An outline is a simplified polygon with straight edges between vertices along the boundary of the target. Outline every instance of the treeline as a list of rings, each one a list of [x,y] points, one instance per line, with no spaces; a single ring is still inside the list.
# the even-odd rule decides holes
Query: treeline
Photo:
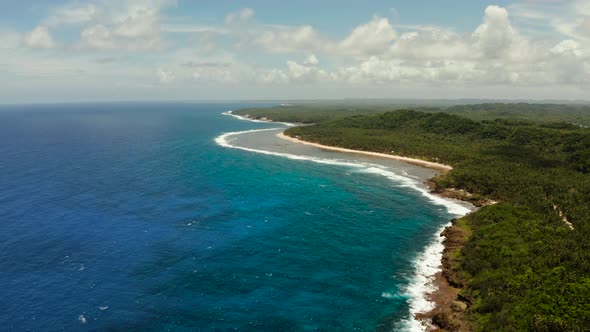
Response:
[[[541,104],[519,103],[486,103],[479,104],[448,106],[444,105],[436,106],[398,104],[336,104],[322,105],[308,104],[285,106],[250,108],[234,111],[235,114],[248,115],[254,118],[268,117],[276,121],[310,123],[320,123],[357,115],[371,115],[405,109],[411,109],[430,113],[443,112],[456,115],[477,121],[501,119],[513,121],[522,121],[538,123],[563,123],[586,127],[590,127],[590,106],[573,104]]]
[[[268,118],[278,122],[311,123],[320,123],[332,121],[352,116],[378,114],[401,109],[405,106],[399,105],[365,105],[361,104],[357,105],[342,105],[337,104],[333,105],[297,105],[253,108],[246,108],[233,111],[233,114],[247,116],[256,119]],[[438,108],[431,108],[428,110],[438,111]]]
[[[590,106],[571,104],[566,105],[562,104],[540,104],[518,103],[485,103],[487,104],[461,105],[454,106],[444,109],[445,112],[462,116],[481,121],[481,120],[501,118],[504,119],[540,122],[561,122],[574,123],[586,126],[590,126]]]
[[[496,200],[501,203],[483,208],[465,218],[465,224],[472,233],[459,255],[457,268],[465,281],[464,297],[472,303],[468,313],[477,329],[483,331],[580,331],[590,329],[590,130],[571,123],[568,117],[559,118],[557,123],[537,123],[528,117],[523,119],[489,119],[478,121],[447,113],[401,110],[375,115],[357,115],[325,122],[315,125],[288,129],[286,134],[314,142],[348,148],[396,154],[451,164],[455,169],[434,181],[441,188],[459,188]],[[566,220],[574,226],[573,230],[566,224]]]

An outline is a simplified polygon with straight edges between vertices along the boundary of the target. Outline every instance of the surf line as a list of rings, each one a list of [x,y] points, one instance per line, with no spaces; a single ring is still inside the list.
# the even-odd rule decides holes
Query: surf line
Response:
[[[398,322],[397,327],[403,330],[413,332],[430,330],[431,326],[426,325],[414,317],[418,314],[429,312],[435,307],[435,303],[429,299],[429,295],[438,289],[435,280],[436,275],[441,269],[441,260],[444,247],[443,242],[444,238],[439,235],[452,222],[449,222],[436,231],[428,245],[419,253],[413,261],[413,276],[408,279],[408,283],[402,290],[400,295],[409,297],[408,301],[410,316]],[[428,189],[419,182],[407,176],[400,175],[387,169],[380,165],[360,162],[353,162],[340,160],[297,155],[286,153],[276,152],[244,147],[232,144],[239,135],[257,132],[270,131],[277,131],[287,129],[282,127],[274,127],[225,133],[215,138],[215,142],[223,147],[242,150],[262,154],[287,158],[293,160],[309,161],[324,164],[348,167],[354,169],[359,173],[367,173],[385,177],[400,187],[405,187],[417,191],[434,205],[445,207],[448,213],[457,218],[465,215],[475,210],[449,199],[430,193]],[[261,123],[274,123],[281,124],[291,127],[296,125],[292,124],[257,120],[233,114],[229,111],[222,114],[246,121]],[[391,297],[391,293],[383,292],[382,296],[386,298]]]
[[[233,117],[243,121],[248,121],[258,123],[282,124],[286,126],[291,127],[297,126],[296,124],[285,122],[278,122],[265,120],[261,120],[255,119],[245,116],[243,116],[235,114],[231,111],[221,113],[224,115]]]

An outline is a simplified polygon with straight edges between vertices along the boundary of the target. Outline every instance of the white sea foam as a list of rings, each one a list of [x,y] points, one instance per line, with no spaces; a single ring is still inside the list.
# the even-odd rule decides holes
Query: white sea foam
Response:
[[[263,154],[277,156],[295,160],[307,161],[351,168],[355,172],[379,175],[391,180],[394,185],[407,188],[418,192],[434,204],[445,208],[449,214],[458,217],[465,215],[474,210],[467,205],[455,200],[447,199],[431,193],[417,178],[411,177],[403,171],[401,175],[380,165],[368,163],[297,155],[263,150],[238,146],[231,143],[240,135],[257,132],[279,130],[283,128],[268,128],[226,133],[215,138],[215,142],[220,146]],[[432,326],[426,325],[414,318],[416,314],[428,312],[433,309],[435,304],[428,299],[428,295],[436,291],[435,276],[440,270],[442,253],[444,248],[443,238],[439,235],[450,223],[440,228],[432,237],[431,243],[416,258],[414,262],[414,273],[409,283],[400,296],[409,298],[410,317],[400,322],[395,329],[405,331],[428,331]],[[230,112],[223,113],[244,120],[256,122],[265,122],[235,115]],[[388,292],[383,292],[382,297],[391,299],[398,296]]]
[[[240,120],[253,122],[260,123],[282,124],[286,126],[291,127],[296,126],[296,124],[285,122],[278,122],[253,119],[248,117],[234,114],[233,113],[232,111],[222,112],[223,115],[231,116]]]
[[[440,271],[441,265],[441,259],[444,248],[443,239],[440,234],[450,223],[438,229],[432,236],[432,239],[429,245],[418,255],[414,261],[414,273],[409,283],[402,292],[409,298],[410,317],[400,322],[397,327],[398,330],[409,331],[426,331],[432,328],[427,323],[425,324],[415,318],[416,314],[422,313],[426,313],[434,309],[435,304],[429,300],[428,295],[436,291],[435,276]],[[466,205],[457,201],[444,198],[440,196],[430,193],[428,189],[413,179],[399,175],[391,171],[380,168],[371,168],[364,169],[363,172],[381,175],[391,180],[398,185],[403,187],[407,187],[417,191],[424,196],[434,204],[445,207],[447,211],[455,217],[459,217],[467,214],[473,210]]]
[[[342,160],[322,158],[298,155],[264,150],[245,147],[234,145],[232,143],[239,135],[257,132],[270,131],[278,130],[283,128],[270,128],[266,129],[259,129],[225,133],[215,138],[215,142],[219,145],[224,147],[242,150],[261,154],[277,156],[295,160],[309,161],[324,164],[352,167],[355,168],[361,168],[366,167],[361,164]]]
[[[428,295],[436,291],[435,276],[440,270],[442,253],[444,248],[443,238],[439,235],[450,223],[440,228],[433,236],[431,244],[424,249],[416,258],[414,262],[414,273],[409,283],[404,290],[405,295],[409,298],[410,316],[397,324],[396,330],[409,331],[429,331],[433,326],[428,322],[422,322],[416,319],[415,315],[421,313],[426,313],[434,309],[435,304],[428,299]]]
[[[381,175],[391,180],[400,187],[406,187],[417,191],[433,203],[437,205],[445,207],[449,213],[455,216],[461,216],[471,212],[471,209],[457,201],[445,198],[431,193],[428,188],[415,179],[411,178],[407,176],[398,174],[392,171],[379,167],[368,167],[360,172]],[[375,164],[370,166],[376,166]]]
[[[414,261],[414,273],[409,283],[403,291],[404,295],[408,297],[409,301],[410,317],[401,321],[396,328],[397,330],[408,331],[427,331],[433,327],[428,323],[423,323],[415,318],[416,314],[422,313],[426,313],[434,309],[435,304],[429,300],[428,295],[436,291],[435,277],[441,268],[441,259],[444,248],[443,239],[440,234],[450,223],[440,227],[432,237],[430,244],[418,255]],[[410,188],[416,190],[433,203],[440,206],[444,206],[449,213],[456,217],[464,216],[473,210],[467,206],[457,201],[444,198],[440,196],[430,193],[428,189],[415,180],[381,168],[370,167],[362,172],[377,174],[384,176],[400,186]],[[382,294],[390,294],[386,292]]]

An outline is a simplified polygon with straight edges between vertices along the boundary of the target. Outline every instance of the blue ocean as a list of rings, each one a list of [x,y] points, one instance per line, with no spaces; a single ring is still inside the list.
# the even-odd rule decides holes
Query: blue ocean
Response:
[[[0,329],[18,331],[89,331],[118,330],[173,331],[386,331],[421,330],[411,315],[430,303],[424,298],[441,249],[437,233],[455,216],[465,212],[466,207],[430,195],[422,184],[429,171],[402,164],[393,164],[282,142],[276,135],[284,125],[246,121],[223,113],[253,104],[225,103],[100,103],[86,104],[0,106]]]

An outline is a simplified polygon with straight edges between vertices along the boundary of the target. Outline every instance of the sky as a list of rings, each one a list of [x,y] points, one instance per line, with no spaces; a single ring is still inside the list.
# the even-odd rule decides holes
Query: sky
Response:
[[[22,1],[0,0],[0,103],[77,102],[83,101],[216,100],[272,100],[370,98],[439,99],[475,98],[482,99],[590,100],[590,0],[456,0],[452,1],[426,0],[327,1],[131,0],[54,0]]]

